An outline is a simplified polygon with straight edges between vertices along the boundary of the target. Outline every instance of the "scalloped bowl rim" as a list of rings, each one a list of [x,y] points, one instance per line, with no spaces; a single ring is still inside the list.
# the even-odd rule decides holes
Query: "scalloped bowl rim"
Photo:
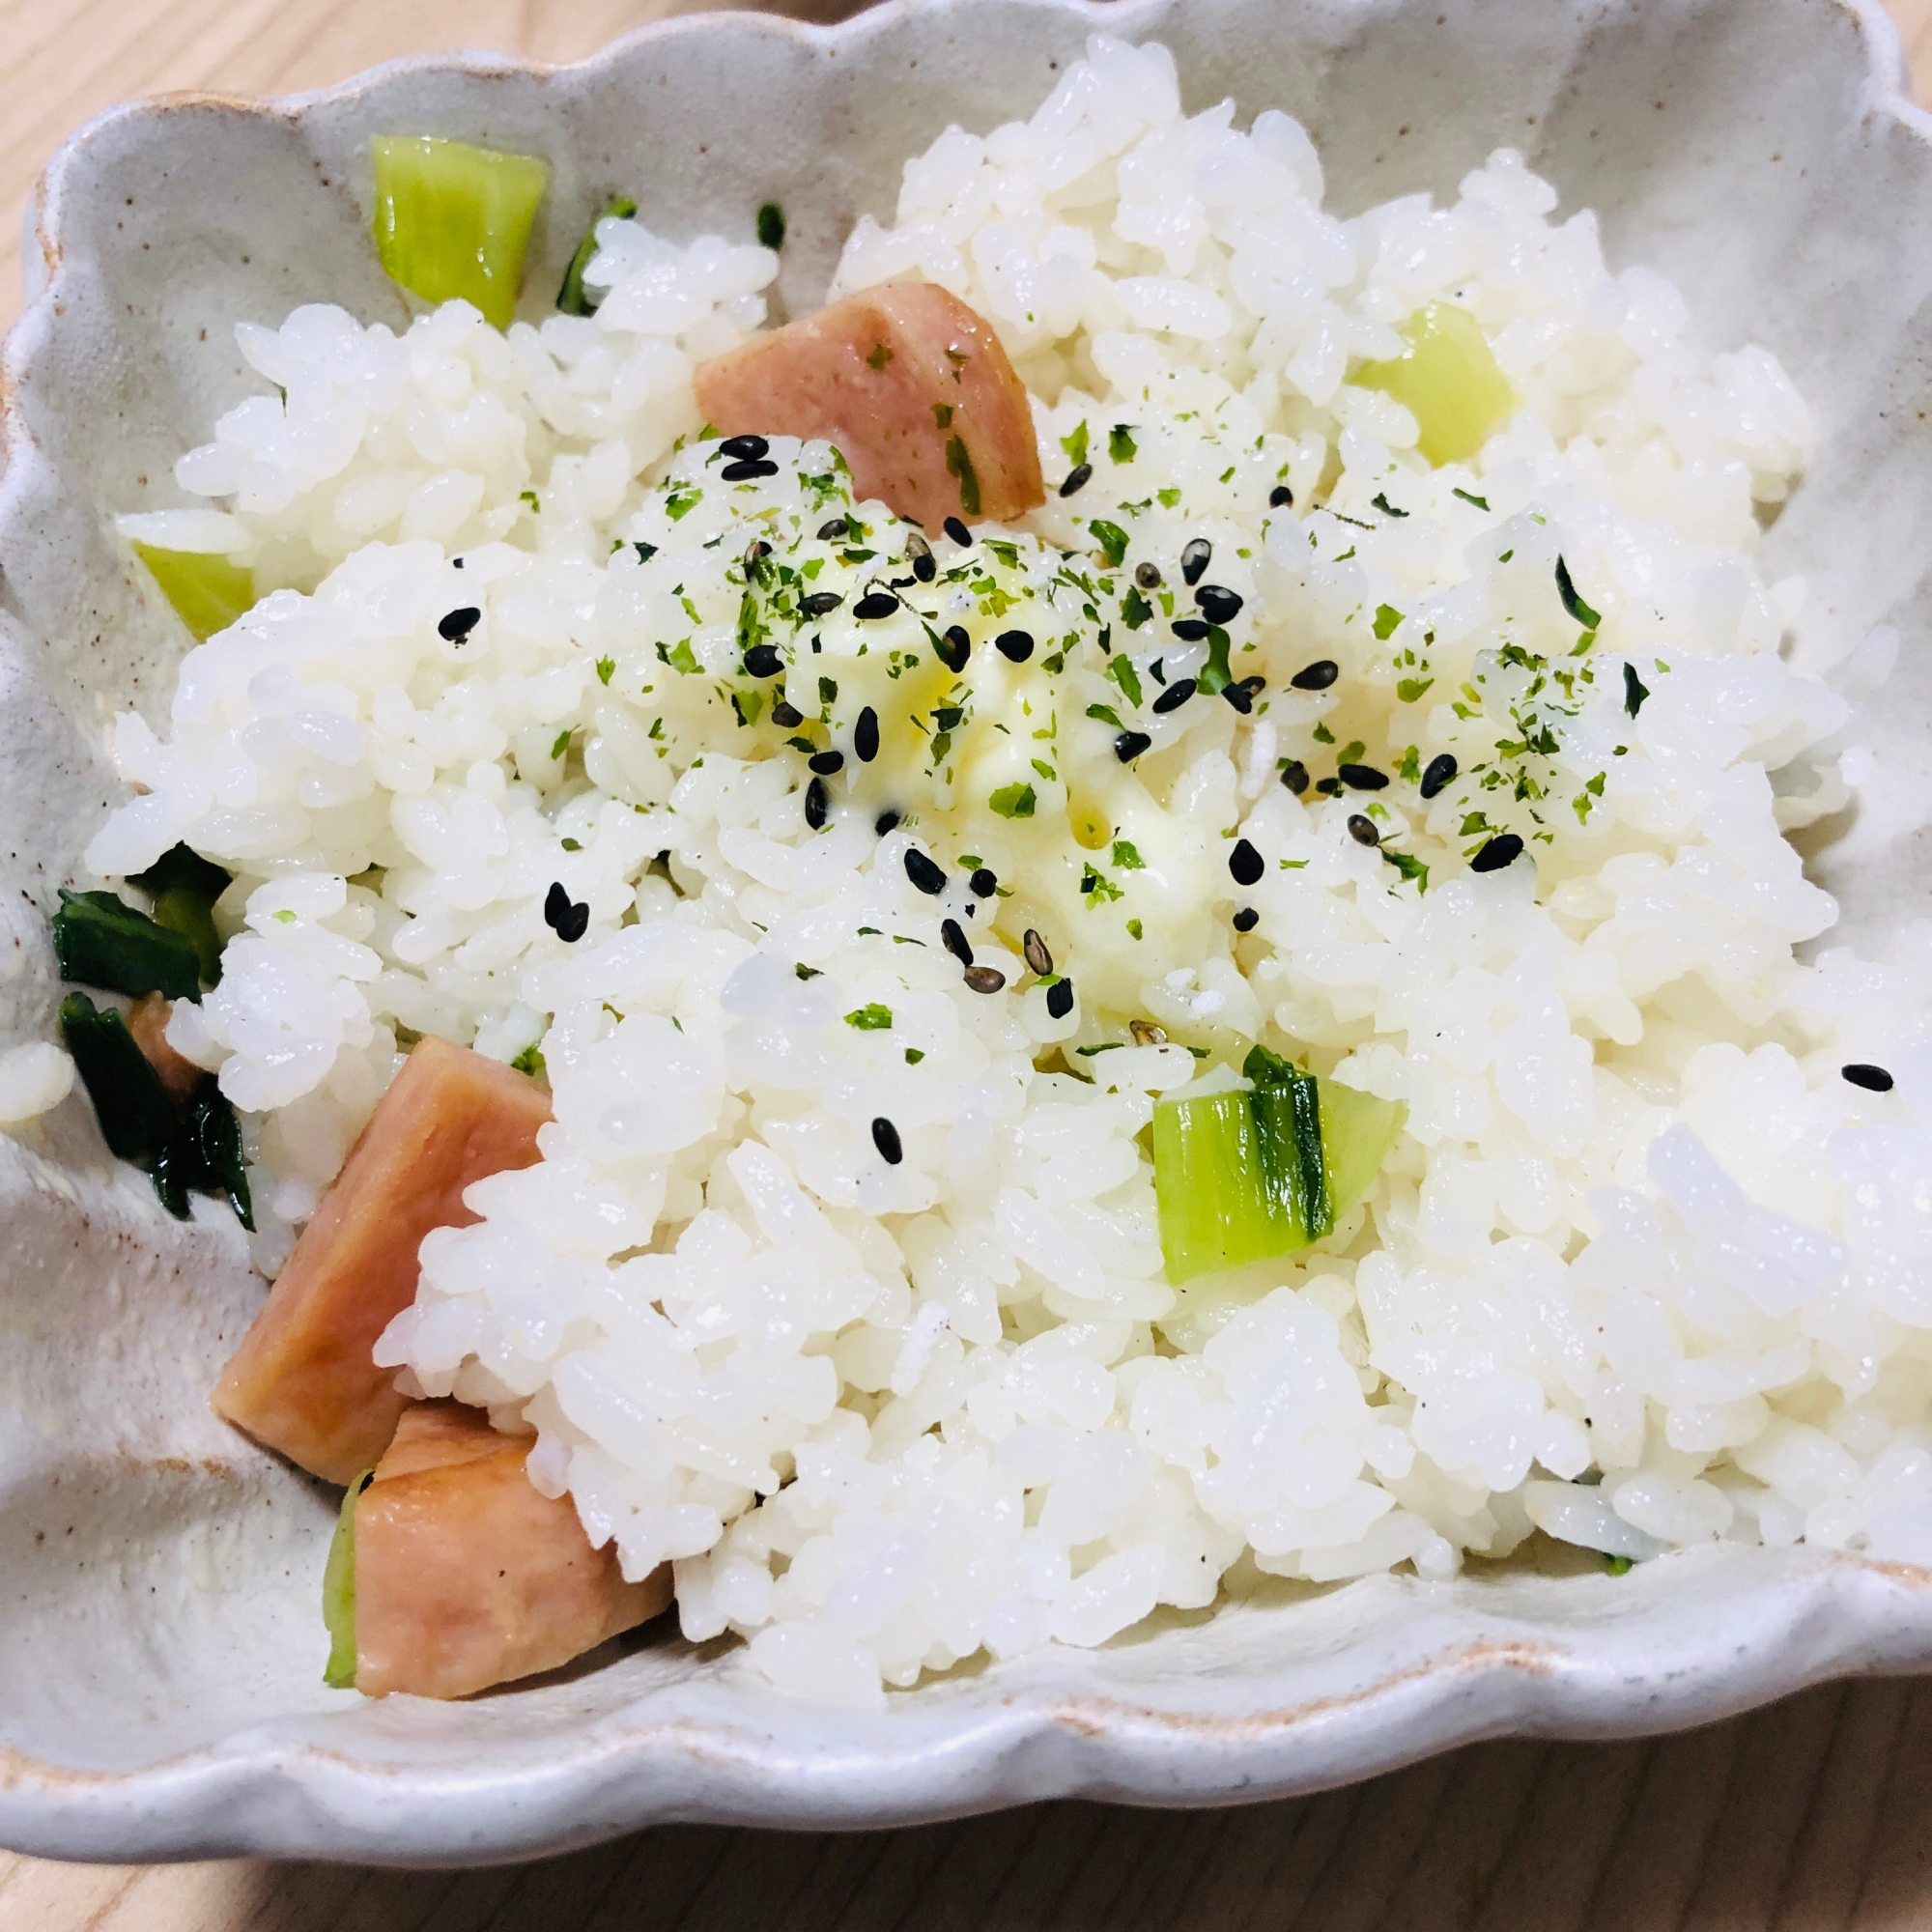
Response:
[[[1629,1736],[1712,1720],[1832,1676],[1932,1667],[1932,1572],[1823,1551],[1686,1551],[1623,1580],[1585,1655],[1556,1643],[1516,1605],[1552,1583],[1526,1577],[1485,1597],[1385,1576],[1362,1579],[1324,1600],[1365,1605],[1364,1627],[1402,1642],[1334,1690],[1259,1708],[1205,1672],[1123,1685],[1107,1680],[1105,1654],[1052,1652],[1001,1668],[1003,1697],[969,1709],[945,1683],[894,1699],[895,1749],[853,1744],[827,1709],[771,1698],[768,1729],[686,1684],[649,1722],[598,1719],[502,1764],[418,1765],[443,1714],[394,1699],[384,1750],[333,1748],[315,1719],[263,1724],[128,1771],[80,1771],[0,1746],[0,1841],[41,1855],[92,1859],[189,1857],[246,1852],[415,1863],[474,1863],[536,1856],[672,1818],[838,1829],[909,1823],[1070,1793],[1149,1804],[1212,1804],[1324,1788],[1494,1734]],[[833,25],[759,14],[693,14],[644,25],[580,62],[548,64],[484,51],[406,56],[329,87],[270,99],[190,90],[108,108],[65,142],[35,187],[23,239],[30,296],[0,355],[0,419],[8,453],[0,489],[0,557],[46,463],[20,412],[24,365],[62,307],[67,177],[104,128],[208,106],[288,123],[411,74],[584,76],[671,39],[745,28],[841,51],[906,21],[958,13],[972,0],[892,0]],[[1864,49],[1868,101],[1932,152],[1932,118],[1904,99],[1902,43],[1877,0],[1829,0],[1829,13],[1851,17]],[[1137,37],[1157,0],[1033,0],[1037,9]],[[1682,1599],[1696,1580],[1730,1613],[1682,1621],[1660,1646],[1647,1598]],[[673,1759],[683,1783],[642,1771]]]

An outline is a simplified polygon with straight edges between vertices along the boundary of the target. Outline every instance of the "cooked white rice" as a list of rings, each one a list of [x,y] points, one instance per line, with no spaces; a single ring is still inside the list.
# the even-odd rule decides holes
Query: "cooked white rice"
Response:
[[[748,542],[848,587],[866,575],[812,533],[849,500],[829,449],[776,442],[777,477],[729,488],[698,433],[691,367],[761,325],[775,256],[707,238],[681,248],[618,220],[599,228],[601,312],[497,332],[458,302],[395,334],[321,306],[237,336],[268,385],[178,466],[183,487],[227,507],[126,520],[144,541],[236,554],[277,590],[185,662],[167,737],[122,718],[114,754],[138,791],[89,848],[110,879],[184,840],[233,869],[222,984],[169,1031],[243,1111],[270,1273],[398,1064],[398,1032],[440,1033],[506,1060],[540,1047],[556,1098],[541,1165],[474,1187],[479,1225],[426,1240],[421,1290],[378,1358],[538,1435],[530,1470],[639,1576],[669,1557],[688,1635],[735,1631],[781,1688],[865,1700],[978,1653],[1101,1642],[1165,1605],[1209,1605],[1234,1565],[1321,1581],[1404,1565],[1432,1579],[1548,1536],[1637,1560],[1719,1537],[1932,1562],[1931,925],[1913,923],[1884,961],[1793,953],[1835,916],[1780,835],[1843,803],[1842,768],[1897,640],[1877,633],[1825,682],[1785,662],[1804,586],[1761,582],[1751,556],[1805,454],[1808,414],[1773,355],[1695,347],[1679,295],[1641,267],[1608,272],[1588,213],[1552,224],[1553,190],[1501,151],[1442,210],[1412,196],[1346,221],[1323,213],[1318,155],[1286,115],[1182,114],[1167,54],[1098,38],[1034,116],[980,138],[952,128],[907,165],[895,226],[859,223],[838,289],[923,275],[991,317],[1033,392],[1051,495],[988,573],[1040,633],[1072,636],[1061,672],[1004,664],[985,596],[936,585],[977,637],[961,748],[935,772],[845,764],[822,833],[807,827],[804,757],[731,711]],[[1310,1252],[1175,1290],[1163,1278],[1146,1131],[1156,1094],[1226,1074],[1223,1048],[1258,1037],[1408,1109],[1406,1130],[1368,1204]],[[1208,537],[1215,580],[1243,595],[1234,668],[1267,680],[1251,718],[1204,698],[1147,724],[1155,747],[1130,770],[1086,706],[1123,704],[1092,619],[1057,571],[1097,577],[1095,518],[1177,585],[1181,544]],[[1429,467],[1408,411],[1346,378],[1435,298],[1473,310],[1524,408],[1468,466]],[[1427,806],[1401,781],[1371,802],[1285,789],[1284,759],[1322,775],[1354,741],[1385,771],[1454,751],[1464,775]],[[883,647],[925,648],[909,612],[861,631],[848,602],[822,626],[826,664],[891,702]],[[1157,617],[1111,639],[1149,690],[1200,665]],[[1016,954],[1021,926],[1038,925],[1079,996],[1060,1021]],[[1010,985],[976,995],[940,940],[950,915]],[[1425,891],[1346,829],[1361,810],[1429,872]],[[553,881],[590,908],[588,935],[566,947],[542,916]],[[1585,656],[1554,584],[1558,555],[1602,621]],[[1466,857],[1502,828],[1530,839],[1517,865],[1477,875]],[[907,533],[873,503],[856,509],[886,570]],[[1133,1016],[1211,1049],[1121,1045]],[[908,883],[912,843],[949,871],[937,898]],[[1094,479],[1057,497],[1085,421]],[[1251,891],[1227,871],[1236,837],[1266,863]],[[967,859],[991,864],[1014,898],[976,898]],[[1027,782],[1032,819],[988,810],[995,789]],[[1848,1085],[1843,1062],[1887,1065],[1890,1094]],[[1288,681],[1322,657],[1343,673],[1320,693]],[[482,613],[464,642],[437,631],[460,606]],[[903,1163],[874,1150],[876,1117],[895,1123]]]

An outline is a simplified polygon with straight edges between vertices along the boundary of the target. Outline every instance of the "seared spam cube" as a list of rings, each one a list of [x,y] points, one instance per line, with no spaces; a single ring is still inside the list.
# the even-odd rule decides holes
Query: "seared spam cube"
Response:
[[[1044,488],[1027,394],[987,321],[936,285],[890,284],[860,293],[699,365],[695,379],[700,412],[722,436],[755,434],[827,439],[841,451],[853,473],[856,497],[881,498],[896,513],[936,531],[946,517],[1009,521],[1044,502]]]
[[[673,1594],[668,1564],[635,1584],[623,1581],[613,1545],[593,1550],[569,1498],[547,1498],[532,1486],[524,1467],[531,1440],[497,1434],[484,1411],[449,1401],[410,1405],[355,1512],[355,1689],[371,1696],[398,1692],[450,1699],[558,1666],[666,1609]]]
[[[420,1040],[382,1099],[302,1235],[211,1399],[214,1411],[319,1477],[343,1486],[383,1456],[408,1400],[393,1388],[395,1371],[375,1366],[372,1351],[385,1325],[414,1297],[420,1241],[433,1228],[469,1225],[478,1218],[462,1205],[463,1190],[480,1179],[537,1161],[536,1131],[552,1117],[547,1090],[513,1068],[436,1037]]]

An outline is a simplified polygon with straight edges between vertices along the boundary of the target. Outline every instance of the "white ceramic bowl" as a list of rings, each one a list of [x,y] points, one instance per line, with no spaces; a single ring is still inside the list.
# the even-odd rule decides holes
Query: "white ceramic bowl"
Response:
[[[1856,937],[1883,933],[1932,871],[1912,835],[1932,797],[1932,672],[1923,581],[1932,545],[1932,123],[1900,101],[1897,44],[1876,8],[1836,0],[903,0],[835,29],[717,14],[643,32],[580,68],[545,71],[492,58],[407,63],[298,101],[182,98],[110,112],[63,149],[43,185],[28,240],[32,304],[5,349],[6,471],[0,500],[0,1035],[45,1036],[56,995],[43,915],[119,786],[101,755],[101,719],[130,701],[158,719],[185,637],[127,564],[110,515],[176,502],[171,465],[218,410],[250,390],[230,328],[318,298],[402,320],[366,238],[368,135],[435,130],[549,155],[556,171],[530,281],[534,313],[602,192],[628,187],[668,233],[742,232],[769,193],[790,215],[784,289],[794,313],[814,303],[853,215],[891,208],[900,160],[952,118],[980,128],[1031,107],[1095,25],[1174,47],[1189,105],[1287,106],[1315,132],[1342,208],[1454,183],[1497,144],[1521,146],[1572,207],[1599,209],[1612,263],[1647,262],[1678,280],[1712,343],[1769,342],[1819,410],[1824,445],[1769,541],[1771,571],[1810,574],[1814,641],[1890,615],[1907,645],[1879,730],[1880,775],[1815,861]],[[659,1632],[534,1686],[451,1706],[325,1690],[317,1585],[334,1500],[213,1420],[203,1397],[261,1296],[234,1231],[169,1222],[139,1177],[113,1173],[77,1097],[32,1149],[0,1141],[0,1842],[94,1860],[260,1853],[402,1861],[507,1860],[672,1818],[815,1826],[898,1823],[1065,1793],[1196,1804],[1310,1790],[1495,1732],[1621,1735],[1703,1721],[1832,1674],[1932,1665],[1932,1575],[1817,1552],[1715,1547],[1609,1576],[1470,1575],[1445,1585],[1392,1576],[1230,1604],[1089,1652],[1058,1651],[895,1694],[882,1717],[776,1698],[724,1644],[696,1650]]]

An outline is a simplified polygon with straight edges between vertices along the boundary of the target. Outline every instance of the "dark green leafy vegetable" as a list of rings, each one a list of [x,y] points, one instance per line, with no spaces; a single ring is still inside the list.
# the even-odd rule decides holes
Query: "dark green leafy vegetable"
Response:
[[[606,203],[578,244],[568,268],[556,299],[556,309],[566,314],[582,317],[593,315],[601,303],[602,296],[584,287],[584,272],[597,250],[596,227],[598,221],[609,217],[627,218],[635,216],[638,205],[632,197],[614,194]]]
[[[244,1229],[254,1233],[251,1198],[244,1168],[239,1124],[232,1105],[213,1081],[205,1082],[191,1101],[185,1122],[187,1138],[200,1171],[187,1184],[201,1191],[221,1193]]]
[[[225,1197],[244,1228],[253,1233],[252,1206],[244,1170],[239,1125],[231,1104],[212,1081],[196,1092],[185,1118],[177,1113],[156,1070],[140,1049],[118,1009],[95,1007],[86,994],[75,992],[62,1001],[60,1028],[112,1153],[149,1171],[162,1205],[178,1219],[187,1217],[189,1192],[208,1192]]]
[[[1292,1176],[1289,1195],[1312,1240],[1332,1231],[1335,1219],[1323,1146],[1320,1086],[1315,1078],[1257,1043],[1243,1061],[1243,1075],[1255,1083],[1252,1098],[1264,1159],[1274,1170]]]
[[[221,944],[212,918],[212,907],[232,879],[229,872],[179,843],[144,872],[130,876],[129,883],[153,896],[153,916],[156,923],[185,936],[195,947],[202,982],[212,985],[219,982]]]
[[[149,1167],[182,1136],[181,1122],[155,1070],[141,1051],[120,1012],[112,1008],[97,1009],[87,995],[73,992],[63,1000],[59,1014],[63,1038],[94,1106],[104,1139],[114,1155]]]
[[[775,202],[768,202],[761,205],[757,211],[755,228],[757,241],[760,246],[776,251],[783,245],[786,230],[785,218],[781,205]]]
[[[106,892],[73,893],[60,890],[61,907],[52,920],[52,937],[61,975],[65,980],[138,997],[156,991],[170,998],[200,999],[200,960],[196,945],[187,935],[161,924]]]

